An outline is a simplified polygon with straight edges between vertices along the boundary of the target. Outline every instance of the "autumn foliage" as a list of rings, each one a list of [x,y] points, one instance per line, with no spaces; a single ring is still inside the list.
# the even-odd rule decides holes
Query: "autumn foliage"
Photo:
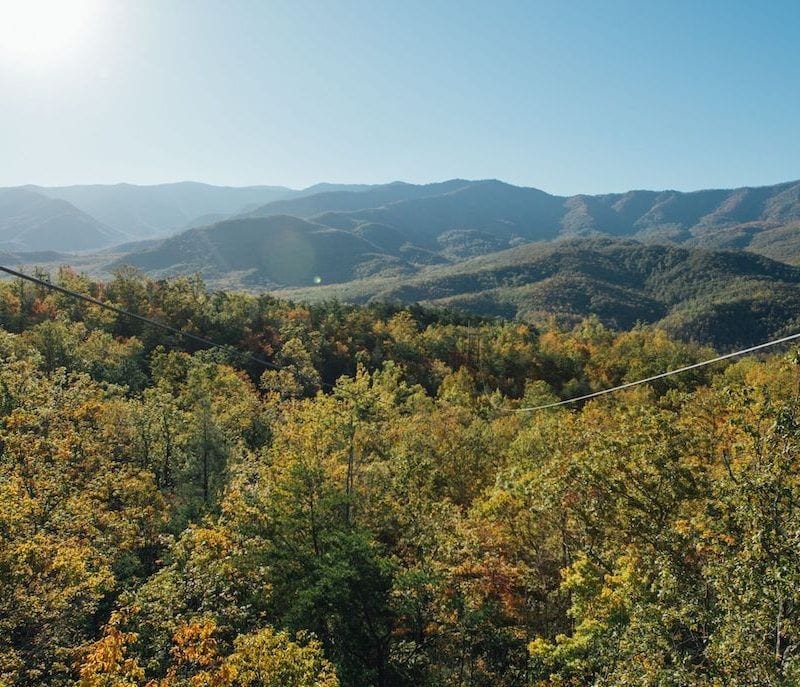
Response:
[[[66,271],[61,283],[222,344],[202,351],[166,332],[16,281],[0,284],[0,684],[9,687],[219,687],[691,685],[793,685],[800,681],[800,439],[797,357],[786,352],[709,367],[576,406],[533,412],[512,412],[698,361],[712,352],[644,327],[616,333],[589,319],[571,331],[465,318],[457,313],[387,306],[302,305],[237,293],[208,293],[198,279],[154,282],[127,270],[103,286]],[[266,359],[281,369],[265,369],[239,351]]]

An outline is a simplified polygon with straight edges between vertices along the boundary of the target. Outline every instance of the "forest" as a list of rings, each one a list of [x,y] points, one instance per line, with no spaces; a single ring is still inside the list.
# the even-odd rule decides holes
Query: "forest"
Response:
[[[788,348],[710,366],[580,404],[535,411],[522,410],[708,359],[715,352],[703,345],[677,341],[653,324],[616,332],[592,317],[566,329],[557,322],[536,326],[418,306],[306,304],[236,292],[210,292],[197,276],[155,281],[130,268],[103,283],[63,268],[52,282],[219,344],[209,349],[167,331],[19,279],[0,283],[0,679],[2,687],[463,687],[693,686],[797,685],[800,679],[800,352]]]

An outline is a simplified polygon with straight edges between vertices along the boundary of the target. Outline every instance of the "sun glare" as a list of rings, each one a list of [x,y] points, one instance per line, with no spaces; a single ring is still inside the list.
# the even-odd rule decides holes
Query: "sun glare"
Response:
[[[40,66],[56,63],[74,54],[92,37],[94,21],[97,17],[99,0],[0,0],[0,54],[4,59]]]

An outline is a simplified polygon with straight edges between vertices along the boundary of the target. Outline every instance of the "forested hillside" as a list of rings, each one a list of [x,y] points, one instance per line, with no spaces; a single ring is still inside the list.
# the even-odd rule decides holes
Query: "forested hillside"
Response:
[[[540,326],[555,318],[559,326],[570,327],[592,314],[612,328],[627,329],[639,322],[656,324],[677,339],[705,343],[726,351],[794,331],[800,322],[800,268],[747,251],[720,251],[643,243],[621,238],[588,238],[526,244],[449,264],[435,253],[416,253],[397,242],[399,258],[381,254],[368,231],[360,235],[285,215],[262,218],[243,218],[208,227],[196,228],[163,242],[140,242],[82,258],[50,252],[4,254],[0,264],[54,267],[67,264],[91,273],[101,259],[118,269],[131,261],[130,252],[137,252],[136,265],[153,277],[163,278],[173,273],[177,264],[187,274],[201,274],[214,289],[229,289],[240,285],[252,292],[268,291],[278,297],[313,302],[335,299],[350,303],[385,302],[445,307],[487,317],[501,317]],[[278,289],[279,282],[293,286]]]
[[[703,342],[723,349],[752,345],[770,337],[793,331],[800,325],[800,269],[745,252],[717,251],[645,244],[625,240],[597,239],[526,245],[450,265],[431,267],[414,275],[374,277],[341,284],[325,285],[279,292],[289,297],[318,301],[334,298],[355,302],[372,301],[425,304],[448,307],[487,316],[499,316],[541,325],[554,316],[561,326],[571,326],[591,314],[614,328],[628,329],[638,322],[658,324],[676,338]]]
[[[195,277],[155,282],[127,269],[101,284],[66,270],[52,278],[62,285],[220,343],[220,348],[197,350],[175,335],[29,283],[0,283],[0,683],[9,687],[378,686],[793,685],[800,681],[800,476],[800,375],[796,350],[707,367],[581,405],[534,412],[514,410],[599,389],[705,359],[713,351],[673,340],[658,327],[613,331],[592,318],[567,329],[488,320],[417,306],[298,304],[262,295],[207,291]]]

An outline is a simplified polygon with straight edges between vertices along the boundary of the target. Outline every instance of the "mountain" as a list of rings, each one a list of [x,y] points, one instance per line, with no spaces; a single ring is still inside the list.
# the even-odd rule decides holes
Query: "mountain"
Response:
[[[800,262],[800,181],[762,187],[690,192],[666,191],[631,191],[621,194],[556,196],[531,188],[517,187],[494,180],[476,181],[453,180],[437,184],[419,185],[396,183],[353,191],[326,192],[279,200],[248,211],[247,216],[293,215],[357,234],[369,233],[371,241],[393,253],[398,241],[434,251],[451,260],[510,247],[522,242],[580,236],[605,235],[636,238],[644,241],[713,248],[747,249],[790,262]]]
[[[60,187],[29,187],[50,197],[65,200],[104,223],[138,238],[148,238],[221,221],[235,215],[246,214],[280,199],[304,197],[328,193],[359,192],[374,188],[369,185],[320,183],[301,190],[280,186],[229,187],[190,182],[168,183],[170,184],[146,185],[118,184],[114,185],[79,185]],[[278,212],[271,212],[268,214],[285,214]]]
[[[373,224],[391,227],[402,234],[408,242],[429,250],[446,252],[451,242],[465,243],[476,237],[481,239],[494,238],[506,247],[516,241],[546,240],[558,237],[558,225],[562,212],[563,200],[537,189],[514,186],[497,181],[491,181],[462,182],[454,189],[448,181],[445,192],[400,200],[380,207],[363,209],[353,212],[327,212],[314,216],[315,221],[342,229],[357,231],[364,225]]]
[[[326,192],[353,191],[359,191],[366,190],[372,187],[372,184],[343,184],[337,183],[321,182],[297,191],[293,191],[292,196],[299,197]]]
[[[494,180],[474,181],[452,180],[436,184],[420,185],[397,183],[352,190],[327,191],[273,201],[243,214],[237,220],[262,220],[255,224],[215,222],[199,233],[192,228],[178,239],[147,249],[146,255],[130,254],[130,262],[139,265],[158,264],[159,273],[179,274],[189,269],[219,278],[227,271],[242,276],[240,261],[231,261],[229,270],[206,249],[209,235],[230,254],[269,254],[277,250],[288,256],[283,269],[277,271],[248,262],[242,284],[311,285],[316,276],[343,282],[380,274],[385,276],[408,275],[435,264],[457,263],[478,255],[487,255],[526,243],[603,235],[694,247],[746,249],[790,262],[800,259],[800,181],[767,187],[702,191],[692,193],[643,191],[595,196],[558,197],[533,188],[518,187]],[[327,227],[325,251],[309,258],[306,224],[287,222],[288,215],[312,224],[318,233]],[[297,264],[304,267],[292,273],[289,252],[273,244],[278,236],[305,256]],[[354,245],[360,246],[351,259],[331,270],[325,262],[330,255],[345,255]],[[272,231],[273,217],[283,217],[279,234]],[[179,243],[191,260],[174,250]],[[245,234],[247,250],[237,244]],[[343,244],[336,249],[331,247],[336,240]],[[200,223],[217,219],[208,215]],[[349,274],[342,265],[353,267]]]
[[[199,272],[215,286],[238,286],[253,290],[270,289],[290,298],[315,302],[334,298],[352,302],[378,301],[426,304],[538,323],[554,316],[567,326],[592,313],[611,326],[626,329],[638,322],[658,323],[677,337],[711,343],[723,349],[750,344],[800,328],[800,268],[750,252],[647,243],[623,237],[581,236],[570,238],[549,229],[543,218],[557,216],[558,206],[547,193],[483,181],[442,194],[394,202],[382,208],[317,214],[308,220],[288,215],[237,218],[190,230],[124,255],[109,267],[132,264],[157,277]],[[642,216],[645,205],[649,214],[674,222],[677,211],[669,199],[657,200],[642,193],[641,197],[602,201],[621,215]],[[561,240],[529,242],[499,251],[509,237],[547,238],[561,235]],[[453,251],[459,237],[461,248],[483,246],[485,254],[470,258]],[[794,244],[794,232],[771,230],[777,239]],[[702,210],[685,201],[682,214],[696,218]],[[433,242],[430,235],[446,228]],[[458,226],[472,226],[478,229],[453,229]],[[653,211],[662,202],[668,207]]]
[[[375,273],[374,262],[383,270],[393,261],[399,272],[413,272],[413,267],[404,260],[381,254],[381,250],[368,240],[357,235],[290,216],[279,215],[263,218],[239,218],[189,230],[151,247],[125,256],[117,263],[134,265],[153,275],[162,276],[199,272],[211,281],[235,279],[247,286],[275,287],[281,285],[300,285],[318,282],[338,282]]]
[[[747,248],[753,237],[765,230],[797,222],[800,218],[800,182],[795,181],[771,186],[725,190],[707,190],[688,193],[640,191],[600,196],[575,196],[564,203],[568,210],[562,221],[562,227],[566,233],[601,232],[714,247]]]
[[[414,276],[364,279],[345,284],[281,291],[283,297],[315,301],[337,298],[353,302],[378,301],[425,304],[455,308],[483,315],[507,317],[537,323],[554,316],[567,326],[592,313],[611,326],[626,329],[638,322],[659,323],[676,337],[710,343],[722,349],[755,343],[771,336],[793,332],[800,328],[800,269],[754,254],[738,251],[716,251],[660,245],[647,245],[629,240],[598,238],[570,240],[546,244],[530,244],[451,265],[428,267]]]
[[[393,202],[438,195],[462,188],[473,183],[463,180],[452,180],[444,182],[422,185],[417,185],[400,182],[396,182],[384,185],[366,186],[355,188],[333,188],[328,184],[318,184],[290,198],[274,201],[246,212],[244,216],[255,217],[285,214],[306,218],[325,212],[349,211],[380,207]]]
[[[674,191],[631,191],[621,194],[557,196],[532,188],[518,187],[494,180],[475,181],[457,179],[421,185],[398,182],[380,185],[318,184],[299,191],[277,186],[223,187],[191,182],[145,186],[127,184],[56,187],[26,187],[27,191],[65,202],[92,219],[109,235],[135,240],[157,238],[238,217],[251,218],[290,215],[364,238],[368,240],[394,271],[398,259],[418,266],[444,261],[454,262],[528,242],[580,236],[605,235],[636,238],[642,241],[713,248],[742,248],[790,262],[800,262],[800,182],[788,182],[771,186],[685,193]],[[36,245],[64,250],[82,250],[104,244],[93,241],[69,242],[69,231],[50,246],[46,236]]]
[[[163,235],[186,226],[204,215],[229,216],[248,206],[257,206],[296,193],[289,188],[274,186],[226,187],[190,182],[142,186],[127,184],[105,185],[81,185],[61,187],[30,187],[49,197],[67,201],[106,225],[127,233],[134,238],[147,238]]]
[[[95,250],[126,238],[125,234],[102,223],[64,200],[50,198],[28,188],[0,189],[0,249],[7,251],[76,251]]]

